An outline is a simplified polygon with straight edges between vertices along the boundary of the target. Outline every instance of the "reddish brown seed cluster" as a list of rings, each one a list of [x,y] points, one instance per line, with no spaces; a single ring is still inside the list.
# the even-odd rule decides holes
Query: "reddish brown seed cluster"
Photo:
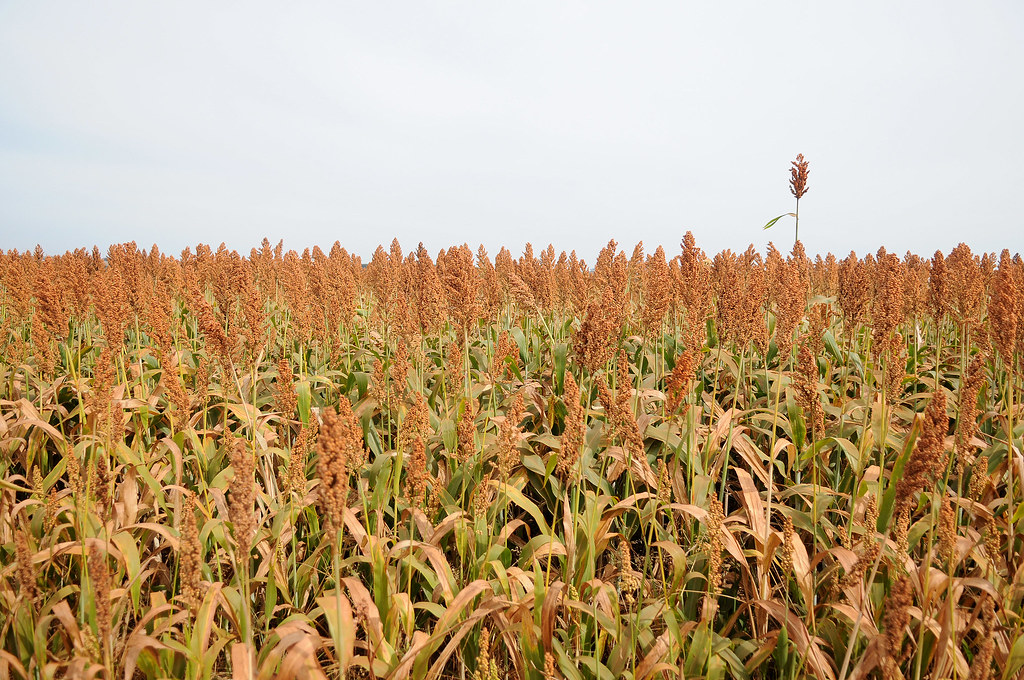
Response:
[[[980,413],[978,406],[978,397],[982,388],[987,381],[984,368],[986,358],[982,353],[973,358],[968,368],[967,374],[962,381],[958,393],[958,404],[959,412],[956,424],[954,447],[957,463],[957,471],[960,475],[973,463],[976,446],[973,442],[979,431],[978,424],[978,417]]]
[[[332,541],[344,525],[344,511],[348,506],[349,484],[350,473],[354,465],[361,465],[363,459],[362,430],[347,399],[339,400],[339,411],[329,407],[322,412],[322,421],[317,442],[317,474],[319,478],[320,505],[324,512],[328,534]]]
[[[871,314],[873,347],[877,355],[888,355],[893,334],[903,318],[904,304],[904,276],[903,265],[897,256],[879,250],[876,262],[875,274],[872,278],[874,285]]]
[[[631,402],[632,385],[628,372],[629,362],[624,352],[620,352],[618,363],[619,368],[614,395],[608,384],[606,375],[598,384],[598,398],[605,410],[608,423],[611,429],[611,438],[619,443],[630,458],[642,455],[644,450],[643,437],[638,427],[636,417]]]
[[[873,261],[859,259],[852,252],[838,264],[838,282],[837,299],[845,322],[843,327],[850,333],[865,320],[872,293],[869,275],[872,269]]]
[[[702,250],[698,248],[691,232],[687,232],[681,244],[682,251],[680,256],[673,258],[670,267],[675,283],[677,301],[674,306],[683,311],[686,328],[684,336],[684,346],[690,348],[699,348],[704,345],[706,337],[706,321],[713,306],[713,270],[709,261]]]
[[[945,463],[944,441],[947,434],[949,420],[946,411],[946,401],[944,392],[937,391],[925,411],[920,435],[903,471],[902,477],[896,482],[895,502],[893,514],[897,522],[897,542],[900,546],[900,552],[904,552],[910,512],[917,502],[917,494],[925,489],[930,480]]]
[[[429,413],[426,402],[422,394],[417,393],[414,403],[408,414],[406,422],[408,447],[408,451],[405,463],[407,474],[405,485],[406,499],[410,507],[420,507],[424,500],[429,474],[427,469],[426,452],[426,439],[430,433]]]
[[[691,385],[696,376],[698,356],[696,351],[689,349],[677,357],[675,366],[666,381],[666,391],[667,397],[666,410],[671,413],[679,412],[681,405],[684,414],[689,405],[684,403],[690,392]]]
[[[945,270],[949,283],[948,288],[951,304],[950,310],[962,325],[979,325],[986,295],[986,277],[978,256],[974,255],[966,244],[960,243],[950,254],[945,263]]]
[[[799,349],[795,385],[798,402],[803,410],[807,424],[807,428],[812,441],[820,437],[824,429],[824,414],[818,389],[819,372],[816,357],[811,353],[810,344],[805,342]]]
[[[494,378],[499,379],[508,374],[507,360],[511,359],[513,363],[517,363],[515,358],[518,354],[518,348],[509,331],[503,331],[499,336],[493,357],[491,361],[491,373]]]
[[[39,597],[36,583],[35,570],[32,563],[32,552],[29,547],[27,532],[21,528],[14,532],[15,546],[15,559],[18,585],[22,594],[28,601],[33,602]]]
[[[452,395],[461,393],[465,378],[465,365],[462,346],[454,342],[450,342],[445,346],[444,359],[444,367],[445,381],[447,392]]]
[[[291,419],[294,414],[297,404],[297,398],[291,364],[287,359],[282,358],[277,364],[277,378],[274,395],[274,402],[277,410],[286,421]]]
[[[256,526],[255,511],[256,496],[255,477],[255,461],[252,453],[243,439],[236,437],[230,440],[229,447],[230,463],[234,473],[229,489],[229,517],[232,522],[238,557],[243,562],[248,559]]]
[[[214,357],[225,367],[224,371],[228,372],[227,366],[231,361],[231,354],[228,340],[223,323],[207,299],[201,295],[196,295],[192,302],[196,309],[198,324]]]
[[[300,498],[306,493],[306,462],[308,453],[317,440],[319,429],[318,424],[315,420],[308,425],[302,423],[298,435],[293,443],[285,476],[283,488],[287,494],[297,494]]]
[[[112,622],[111,597],[111,579],[106,552],[94,543],[89,547],[88,564],[89,576],[93,590],[93,595],[95,604],[97,627],[97,635],[102,644],[109,644]]]
[[[564,480],[568,480],[573,476],[584,442],[586,428],[584,411],[580,399],[580,391],[572,372],[566,372],[562,399],[566,409],[565,424],[561,436],[561,446],[557,466],[558,475]]]
[[[995,282],[993,295],[989,307],[990,324],[995,347],[1008,369],[1014,370],[1013,357],[1017,342],[1020,322],[1017,311],[1019,294],[1014,274],[1014,266],[1008,250],[1003,250],[1001,256]]]
[[[638,302],[641,312],[641,326],[647,336],[653,335],[659,331],[662,323],[669,311],[672,301],[672,282],[670,270],[665,257],[664,249],[659,245],[654,254],[648,257],[641,273],[643,292],[638,298],[642,303]]]
[[[574,332],[573,343],[581,364],[593,373],[609,361],[614,350],[614,341],[618,337],[620,309],[611,290],[606,288],[600,300],[589,300],[578,330]]]
[[[972,663],[968,680],[987,680],[992,677],[991,667],[995,649],[995,640],[993,634],[997,627],[998,623],[995,612],[994,601],[989,594],[983,595],[980,636],[981,640],[978,652]]]
[[[882,639],[883,659],[882,667],[886,680],[896,680],[904,677],[899,668],[908,654],[903,649],[904,632],[910,620],[910,608],[913,604],[913,593],[910,579],[906,576],[902,576],[896,583],[887,597],[884,618],[885,622],[884,631]]]
[[[804,158],[803,154],[798,154],[795,161],[791,163],[791,169],[790,190],[794,197],[798,200],[808,191],[807,182],[809,174],[809,163]]]
[[[505,415],[498,428],[497,456],[496,464],[498,479],[507,481],[514,465],[520,460],[518,446],[522,433],[520,426],[525,413],[525,407],[522,392],[517,392],[505,410]]]
[[[760,349],[765,349],[767,338],[767,325],[765,321],[765,306],[767,298],[766,274],[761,256],[751,247],[738,256],[727,250],[717,255],[714,260],[714,272],[718,302],[717,309],[717,323],[719,332],[725,340],[743,348],[754,344]]]
[[[946,272],[945,257],[940,249],[934,255],[929,264],[928,295],[928,305],[933,321],[939,322],[949,310],[949,282]]]
[[[708,580],[708,593],[704,605],[706,611],[709,600],[713,600],[721,591],[723,579],[723,560],[722,553],[724,549],[722,537],[722,533],[724,518],[724,509],[717,496],[712,496],[708,501],[708,505],[706,525],[706,544],[708,564],[707,568]]]
[[[794,525],[790,516],[786,514],[783,519],[783,535],[780,560],[782,573],[787,574],[792,571],[794,550],[793,543],[797,539]]]
[[[954,558],[956,547],[956,538],[957,534],[956,519],[956,514],[951,501],[947,498],[942,504],[940,515],[938,532],[939,536],[938,554],[942,560],[950,561]]]
[[[768,296],[775,309],[775,341],[780,357],[780,363],[785,363],[794,344],[794,335],[805,314],[807,304],[808,284],[801,271],[803,262],[799,256],[793,256],[783,261],[777,250],[770,245],[768,256],[765,261],[768,284]]]
[[[196,499],[195,494],[190,492],[186,496],[186,500],[180,522],[181,542],[181,571],[179,576],[181,583],[182,601],[194,616],[202,599],[201,583],[202,579],[202,548],[195,519]]]
[[[118,380],[117,369],[115,365],[111,348],[108,346],[103,348],[94,366],[94,372],[91,388],[87,397],[87,411],[93,416],[95,425],[93,429],[109,442],[116,442],[123,438],[123,412],[118,401],[114,399],[113,389]]]
[[[475,416],[473,407],[475,403],[468,401],[464,401],[462,407],[462,411],[457,428],[458,461],[463,464],[477,451],[476,440],[477,426],[475,420]]]

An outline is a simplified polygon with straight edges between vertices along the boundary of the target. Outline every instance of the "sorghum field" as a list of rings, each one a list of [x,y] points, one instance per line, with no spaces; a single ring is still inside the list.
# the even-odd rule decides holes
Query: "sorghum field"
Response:
[[[688,233],[678,253],[622,251],[611,241],[594,263],[528,247],[521,257],[454,247],[436,254],[379,249],[366,266],[339,246],[296,254],[267,244],[247,255],[200,246],[175,258],[131,244],[57,256],[13,251],[0,255],[0,678],[241,678],[1018,678],[1024,661],[1024,458],[1024,261],[1018,256],[973,255],[965,245],[929,258],[888,254],[808,259],[803,250],[704,254]]]

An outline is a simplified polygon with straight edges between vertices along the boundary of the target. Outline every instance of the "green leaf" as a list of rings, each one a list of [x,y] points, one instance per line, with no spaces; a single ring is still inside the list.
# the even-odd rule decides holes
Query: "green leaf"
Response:
[[[789,645],[787,628],[784,624],[779,631],[774,652],[775,661],[778,668],[785,668],[788,666],[789,654]]]
[[[541,533],[546,534],[551,534],[543,513],[537,505],[525,497],[521,491],[515,487],[509,484],[505,484],[501,491],[514,503],[531,515],[538,524]]]
[[[311,399],[311,386],[308,380],[303,380],[296,383],[295,388],[300,418],[303,424],[308,425],[310,421]]]
[[[1024,517],[1024,501],[1018,505],[1018,506],[1012,517],[1011,522],[1015,524],[1021,521]]]
[[[791,216],[796,217],[795,213],[785,213],[774,218],[767,223],[763,228],[765,230],[769,229],[777,223],[781,219],[786,216]]]
[[[1017,673],[1024,665],[1024,636],[1020,636],[1014,643],[1007,660],[1003,677],[1006,680],[1013,677],[1017,677]]]
[[[446,450],[452,452],[457,451],[458,441],[457,423],[450,419],[444,419],[441,423],[438,429]]]
[[[834,440],[836,444],[838,444],[845,454],[851,466],[855,470],[860,471],[862,468],[860,457],[860,452],[856,445],[847,438],[836,437]]]
[[[897,484],[902,477],[904,469],[911,455],[916,442],[920,435],[922,426],[920,420],[915,420],[905,440],[903,450],[895,462],[884,492],[879,510],[878,526],[883,527],[887,526],[890,520],[893,509]]]
[[[562,395],[567,359],[568,343],[559,343],[554,346],[554,373],[556,394]]]
[[[695,677],[703,674],[709,658],[711,649],[711,637],[706,620],[701,622],[693,633],[691,644],[684,663],[684,672],[687,677]]]
[[[826,349],[831,354],[835,361],[840,362],[842,361],[842,352],[831,330],[824,332],[823,337]]]
[[[804,445],[806,433],[806,427],[803,415],[803,410],[787,387],[787,411],[794,443],[798,452],[802,451]]]
[[[529,470],[542,477],[546,477],[547,472],[544,460],[538,454],[528,454],[522,456],[523,465]],[[553,455],[551,458],[557,460]]]
[[[273,567],[268,569],[266,591],[264,602],[264,619],[266,628],[269,630],[277,603],[278,595],[277,583]]]

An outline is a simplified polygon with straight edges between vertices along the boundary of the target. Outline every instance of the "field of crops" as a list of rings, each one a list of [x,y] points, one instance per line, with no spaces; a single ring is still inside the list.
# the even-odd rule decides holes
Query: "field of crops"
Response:
[[[1017,678],[1024,666],[1024,364],[1024,260],[1008,253],[975,255],[964,245],[929,258],[888,254],[809,259],[802,250],[704,254],[688,234],[677,253],[621,251],[613,241],[593,263],[528,247],[520,257],[457,246],[436,254],[380,248],[367,264],[340,248],[297,253],[267,244],[247,255],[200,246],[173,258],[132,244],[59,255],[0,253],[0,678],[770,678]]]

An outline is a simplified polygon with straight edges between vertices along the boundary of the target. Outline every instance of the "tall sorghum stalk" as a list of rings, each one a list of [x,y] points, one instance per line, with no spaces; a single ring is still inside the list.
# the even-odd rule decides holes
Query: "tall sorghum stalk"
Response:
[[[1013,264],[1008,250],[1003,249],[996,277],[993,295],[990,304],[990,322],[994,345],[1003,364],[1005,375],[1004,407],[1006,431],[1007,459],[1007,494],[1008,510],[1006,514],[1009,539],[1007,549],[1007,565],[1012,564],[1015,545],[1012,514],[1014,491],[1014,423],[1015,355],[1015,345],[1021,321],[1017,315],[1016,298],[1022,292],[1017,290],[1013,274]]]
[[[320,481],[320,502],[325,520],[326,537],[330,546],[331,563],[336,592],[337,620],[341,622],[341,550],[343,542],[344,515],[348,500],[350,466],[362,456],[361,430],[346,396],[339,401],[341,414],[329,407],[323,411],[323,421],[317,446],[318,456],[317,471]],[[340,625],[334,631],[335,652],[341,659]],[[339,666],[339,678],[344,676],[344,669]]]
[[[745,343],[741,349],[732,402],[732,412],[724,446],[724,457],[719,479],[721,483],[719,500],[724,506],[726,502],[728,485],[727,483],[731,451],[733,444],[734,424],[736,420],[736,413],[739,403],[740,390],[744,387],[744,372],[745,362],[749,345]]]
[[[252,543],[256,528],[254,512],[256,499],[254,454],[248,450],[245,440],[233,436],[230,442],[230,464],[235,474],[229,485],[229,517],[231,521],[235,540],[235,570],[238,575],[242,606],[240,631],[243,642],[251,646],[253,641],[252,618],[250,595],[250,558]]]

